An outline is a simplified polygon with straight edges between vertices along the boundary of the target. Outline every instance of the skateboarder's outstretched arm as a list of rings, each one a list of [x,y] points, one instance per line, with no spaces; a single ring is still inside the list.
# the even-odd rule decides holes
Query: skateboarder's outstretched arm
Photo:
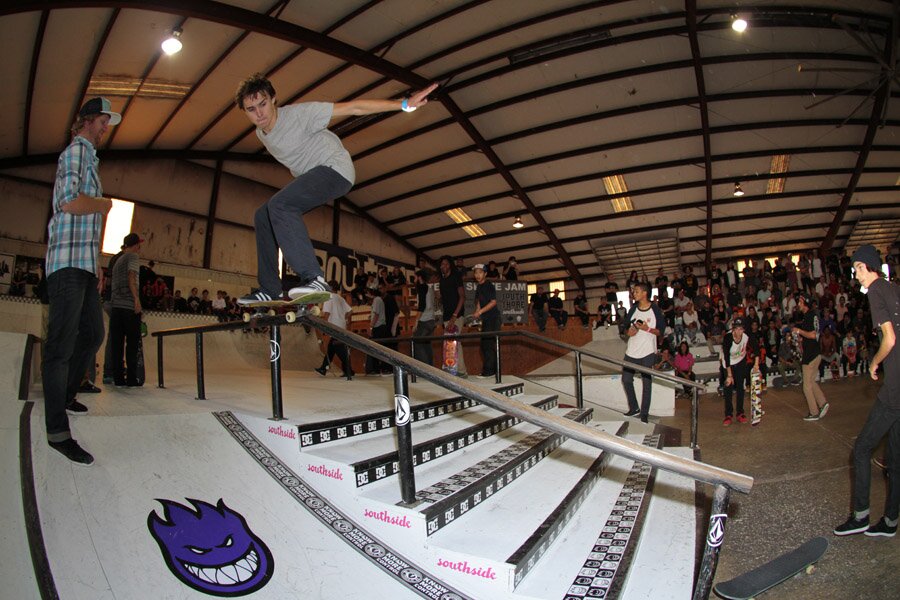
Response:
[[[345,102],[333,103],[332,117],[349,116],[358,116],[402,110],[409,112],[428,103],[427,96],[437,88],[439,84],[435,83],[403,100],[358,99]]]

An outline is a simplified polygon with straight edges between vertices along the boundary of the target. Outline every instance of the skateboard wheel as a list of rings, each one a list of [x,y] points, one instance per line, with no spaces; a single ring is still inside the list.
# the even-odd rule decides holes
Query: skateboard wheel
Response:
[[[274,316],[276,315],[276,311],[275,310],[270,308],[267,312],[266,314],[269,316]]]
[[[308,313],[313,316],[319,316],[321,313],[321,309],[318,305],[314,305],[309,309]]]
[[[814,572],[816,569],[815,565],[808,565],[805,570],[806,574],[810,574]]]
[[[249,323],[251,319],[251,317],[250,313],[243,313],[242,315],[242,319],[245,323]]]
[[[287,323],[294,323],[296,320],[297,315],[293,312],[289,312],[285,314],[285,319]]]

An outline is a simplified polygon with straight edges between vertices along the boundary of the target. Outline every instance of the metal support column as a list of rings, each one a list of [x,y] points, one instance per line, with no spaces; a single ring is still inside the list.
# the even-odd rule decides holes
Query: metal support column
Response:
[[[164,379],[163,356],[163,344],[164,336],[157,336],[157,364],[158,386],[160,388],[164,388]]]
[[[270,326],[270,361],[273,415],[271,420],[278,421],[283,420],[282,384],[281,375],[281,340],[280,325],[274,324]]]
[[[396,364],[394,368],[395,404],[395,420],[398,438],[399,475],[401,488],[401,496],[404,504],[410,505],[414,503],[416,490],[414,472],[411,429],[411,412],[408,394],[408,379],[404,368]]]
[[[699,406],[699,392],[698,388],[692,388],[691,424],[691,436],[690,447],[693,449],[697,448],[698,434]]]
[[[718,484],[715,488],[707,534],[700,569],[694,589],[693,600],[708,600],[718,562],[720,547],[724,540],[725,525],[730,494],[730,489],[722,484]]]
[[[415,359],[416,358],[415,353],[415,346],[416,342],[411,339],[410,342],[410,356]],[[410,375],[410,379],[411,383],[417,383],[417,377],[414,373]]]
[[[584,409],[583,384],[582,357],[580,352],[575,352],[576,364],[576,379],[575,383],[576,389],[576,404],[577,408]]]
[[[196,352],[197,384],[197,399],[205,400],[204,366],[203,349],[203,332],[199,332],[195,334]]]
[[[495,367],[496,369],[495,382],[498,384],[502,383],[502,375],[500,357],[501,354],[500,349],[500,336],[494,336]]]

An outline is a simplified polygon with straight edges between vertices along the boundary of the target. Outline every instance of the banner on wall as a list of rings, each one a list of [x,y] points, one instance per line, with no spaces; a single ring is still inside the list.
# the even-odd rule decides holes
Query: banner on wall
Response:
[[[505,324],[518,323],[527,323],[528,300],[527,295],[527,282],[521,281],[492,281],[496,291],[497,306],[501,313],[501,322]],[[475,291],[478,283],[472,281],[464,281],[465,291],[465,315],[471,315],[475,309]]]
[[[326,281],[337,280],[345,292],[354,289],[354,277],[359,273],[376,273],[379,267],[384,266],[390,270],[395,266],[400,266],[408,282],[414,274],[415,270],[413,266],[402,262],[373,255],[360,253],[348,248],[313,241],[316,257],[319,264],[323,271]],[[299,276],[283,261],[283,285],[285,291],[299,284]]]

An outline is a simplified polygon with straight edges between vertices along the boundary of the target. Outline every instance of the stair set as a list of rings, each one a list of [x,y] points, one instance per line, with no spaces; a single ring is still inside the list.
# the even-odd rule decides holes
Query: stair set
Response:
[[[476,598],[587,598],[642,597],[660,581],[660,572],[671,579],[666,592],[652,597],[689,598],[694,572],[694,482],[574,441],[465,398],[457,396],[411,405],[416,501],[408,507],[401,500],[394,410],[316,423],[292,424],[243,415],[234,415],[312,487],[365,530],[417,562],[424,569]],[[492,390],[519,401],[652,447],[662,447],[661,435],[629,434],[629,420],[592,422],[593,409],[562,408],[556,395],[528,395],[522,382],[491,386]],[[664,476],[668,498],[653,499],[653,491],[657,475]],[[646,539],[659,520],[661,541]],[[694,456],[688,448],[669,449],[684,457]],[[655,501],[658,515],[649,523],[646,517]],[[634,573],[635,563],[642,563],[651,574]]]

